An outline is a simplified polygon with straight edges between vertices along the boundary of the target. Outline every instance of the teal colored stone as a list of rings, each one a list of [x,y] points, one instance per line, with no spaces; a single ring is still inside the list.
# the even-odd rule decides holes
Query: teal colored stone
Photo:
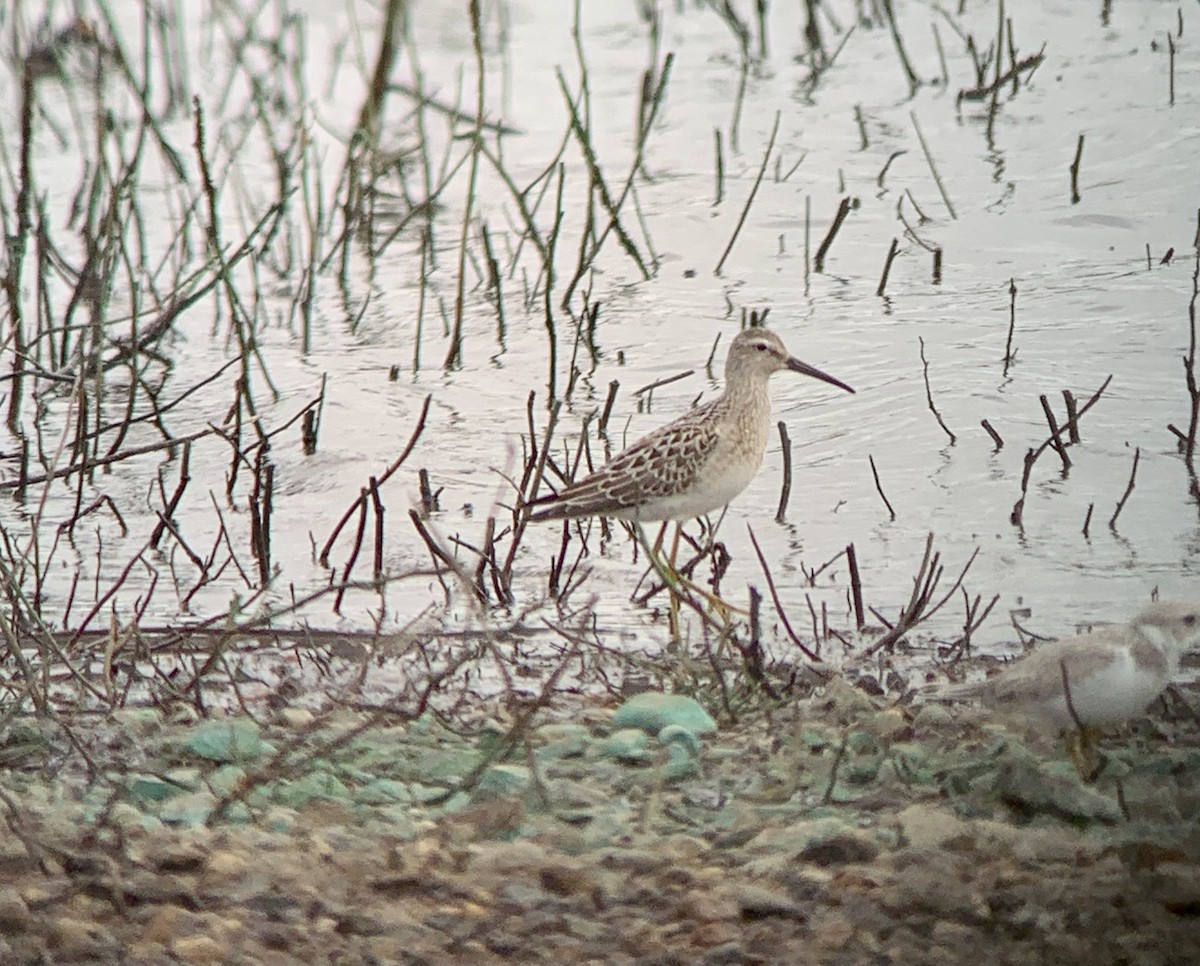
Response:
[[[477,749],[486,756],[494,755],[500,751],[508,734],[508,730],[494,721],[489,720],[484,726],[477,740]]]
[[[863,785],[874,782],[880,770],[881,759],[864,759],[860,761],[844,763],[839,773],[839,778],[844,779],[846,783],[853,785]]]
[[[438,809],[444,814],[452,814],[463,810],[470,806],[472,802],[470,795],[463,791],[457,791]]]
[[[801,743],[811,752],[818,753],[824,750],[830,743],[828,737],[821,732],[811,728],[807,728],[802,730],[800,738]]]
[[[540,760],[559,760],[584,756],[592,739],[591,730],[582,725],[568,723],[544,725],[535,732],[535,737],[546,743],[537,748],[536,754]]]
[[[177,784],[152,775],[133,775],[128,780],[127,791],[130,801],[140,807],[158,803],[188,792],[188,789]]]
[[[695,733],[679,725],[670,725],[661,729],[657,736],[659,743],[666,746],[671,746],[673,750],[678,747],[694,758],[698,759],[702,750],[702,745]]]
[[[258,725],[248,719],[235,719],[228,721],[211,721],[198,727],[185,745],[186,749],[193,754],[206,759],[221,762],[247,761],[262,758],[274,752],[274,747],[262,739]]]
[[[297,817],[295,810],[281,806],[273,805],[266,809],[262,822],[263,826],[268,830],[275,833],[288,833],[292,831],[296,823]]]
[[[698,757],[689,750],[684,744],[672,743],[669,747],[669,759],[662,767],[661,772],[663,780],[671,783],[700,776],[700,767]]]
[[[349,802],[352,797],[350,790],[337,778],[327,772],[312,772],[297,780],[279,782],[274,789],[271,797],[276,803],[290,808],[299,809],[315,799]]]
[[[398,803],[411,803],[414,799],[412,790],[408,783],[385,778],[374,780],[357,790],[353,797],[356,803],[368,805],[390,805]]]
[[[389,837],[402,840],[410,840],[416,837],[420,829],[417,821],[406,807],[399,805],[384,805],[373,810],[372,817],[370,824],[376,828],[386,832]]]
[[[846,750],[850,753],[860,755],[876,754],[879,750],[879,745],[875,736],[865,731],[854,731],[849,734],[846,741]]]
[[[235,765],[223,765],[208,775],[207,780],[208,787],[218,796],[225,796],[231,793],[241,780],[245,777],[246,773],[244,769]]]
[[[421,805],[426,805],[443,797],[446,793],[446,789],[441,787],[426,785],[418,782],[413,782],[408,785],[414,802]]]
[[[180,767],[167,770],[163,775],[165,779],[188,791],[198,791],[203,789],[203,773],[200,768],[192,767]]]
[[[649,762],[653,756],[649,748],[649,737],[646,732],[637,728],[624,728],[614,732],[600,744],[599,749],[602,756],[627,764],[641,764]]]
[[[491,766],[481,775],[473,791],[472,800],[476,802],[489,799],[519,796],[532,784],[532,775],[528,767],[509,764]]]
[[[448,733],[436,715],[427,712],[415,720],[409,723],[409,729],[412,735],[421,736],[441,735]]]
[[[557,722],[543,725],[535,729],[534,734],[535,738],[548,742],[583,739],[585,741],[591,738],[592,734],[591,729],[582,724],[567,722]]]
[[[108,821],[113,827],[125,830],[138,828],[146,830],[151,830],[161,828],[163,823],[156,816],[144,813],[132,804],[125,802],[120,802],[115,804],[109,812]]]
[[[698,701],[688,696],[651,692],[646,692],[630,698],[614,713],[613,724],[619,728],[639,728],[654,735],[669,726],[678,725],[698,735],[717,732],[717,724]]]
[[[419,756],[412,764],[412,770],[418,779],[434,781],[456,781],[464,777],[474,769],[483,758],[479,753],[471,749],[464,748],[456,750],[442,750],[429,752]]]
[[[219,801],[210,791],[199,791],[184,794],[170,799],[163,804],[159,812],[159,818],[165,825],[187,828],[199,827],[207,821]]]

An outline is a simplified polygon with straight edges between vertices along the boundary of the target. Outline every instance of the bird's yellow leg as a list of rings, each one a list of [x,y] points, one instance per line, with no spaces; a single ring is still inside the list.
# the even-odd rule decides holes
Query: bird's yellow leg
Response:
[[[672,642],[681,642],[679,623],[679,597],[673,588],[668,588],[669,608],[669,624]],[[678,576],[676,565],[677,556],[681,533],[681,525],[676,522],[673,542],[668,564],[670,571]],[[656,549],[660,549],[667,525],[666,521],[660,531]]]
[[[1093,783],[1098,777],[1102,767],[1102,761],[1098,749],[1099,729],[1083,727],[1071,731],[1067,740],[1067,750],[1082,780],[1087,783]]]
[[[681,590],[686,589],[704,600],[726,620],[730,611],[742,614],[749,614],[744,609],[733,606],[712,593],[700,587],[675,569],[673,560],[665,560],[657,550],[651,547],[640,523],[634,521],[633,526],[636,536],[652,567],[673,597],[684,598]],[[678,544],[678,532],[677,530],[676,548]],[[693,608],[698,609],[693,602]]]

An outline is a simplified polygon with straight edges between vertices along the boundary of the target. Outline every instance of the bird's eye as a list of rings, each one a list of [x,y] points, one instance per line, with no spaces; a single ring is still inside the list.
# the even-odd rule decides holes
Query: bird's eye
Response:
[[[1197,614],[1186,614],[1183,619],[1183,623],[1187,626],[1192,626],[1196,624],[1197,620]]]
[[[756,344],[756,349],[761,352],[768,351],[768,346],[762,343]]]

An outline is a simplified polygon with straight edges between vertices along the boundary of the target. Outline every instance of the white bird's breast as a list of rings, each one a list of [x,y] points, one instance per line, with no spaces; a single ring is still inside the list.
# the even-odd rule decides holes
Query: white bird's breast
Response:
[[[1124,647],[1114,651],[1113,660],[1103,667],[1072,679],[1068,665],[1068,682],[1071,704],[1080,723],[1089,727],[1101,727],[1126,721],[1141,714],[1161,692],[1168,682],[1160,672],[1139,666],[1130,650]],[[1068,708],[1065,693],[1044,705],[1044,709],[1061,728],[1073,728],[1075,722]]]

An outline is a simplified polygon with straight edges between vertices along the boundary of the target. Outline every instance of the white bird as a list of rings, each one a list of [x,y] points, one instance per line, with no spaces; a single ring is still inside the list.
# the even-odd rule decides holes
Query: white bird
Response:
[[[1129,624],[1104,626],[1087,633],[1043,644],[986,679],[942,689],[929,696],[938,701],[980,699],[989,707],[1070,731],[1067,748],[1085,780],[1094,778],[1099,767],[1095,744],[1100,729],[1138,716],[1158,697],[1177,673],[1182,655],[1200,643],[1200,606],[1183,602],[1157,602],[1147,607]]]

